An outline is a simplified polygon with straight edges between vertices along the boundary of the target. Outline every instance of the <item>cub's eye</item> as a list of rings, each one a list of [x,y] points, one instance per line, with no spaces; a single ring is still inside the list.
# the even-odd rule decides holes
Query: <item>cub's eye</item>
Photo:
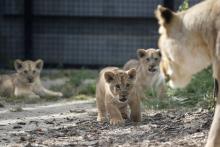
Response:
[[[37,73],[36,72],[36,70],[33,70],[33,74]]]
[[[154,58],[156,62],[157,61],[160,60],[158,58]]]
[[[130,84],[126,84],[127,89],[129,86],[130,88]]]
[[[149,63],[150,59],[150,58],[146,58],[146,59]]]
[[[120,89],[120,86],[117,84],[115,87],[118,89]]]
[[[26,70],[24,70],[24,73],[27,74],[29,72]]]

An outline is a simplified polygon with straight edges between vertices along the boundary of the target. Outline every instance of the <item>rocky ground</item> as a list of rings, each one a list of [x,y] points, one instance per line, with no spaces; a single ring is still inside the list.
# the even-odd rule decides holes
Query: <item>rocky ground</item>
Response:
[[[142,122],[139,124],[133,124],[128,121],[122,126],[110,126],[108,122],[101,124],[97,123],[96,118],[97,114],[94,100],[80,101],[61,101],[52,103],[36,104],[28,104],[20,106],[16,105],[5,105],[5,107],[0,108],[0,146],[21,147],[19,146],[34,147],[39,147],[52,146],[56,147],[83,146],[102,146],[106,147],[111,146],[120,146],[124,147],[128,146],[159,147],[197,147],[204,146],[207,136],[208,130],[210,126],[213,113],[206,110],[200,109],[193,111],[177,110],[155,111],[145,110],[142,114]]]

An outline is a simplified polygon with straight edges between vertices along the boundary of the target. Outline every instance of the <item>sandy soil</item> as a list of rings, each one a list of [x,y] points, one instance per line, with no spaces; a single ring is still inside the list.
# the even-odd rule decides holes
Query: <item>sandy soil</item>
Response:
[[[125,146],[162,147],[176,147],[180,146],[185,147],[197,147],[204,146],[211,121],[212,113],[202,109],[188,112],[179,110],[157,111],[144,111],[142,117],[142,122],[139,124],[134,124],[127,120],[124,126],[110,126],[108,122],[102,124],[96,123],[96,117],[97,113],[95,108],[95,104],[94,100],[90,100],[86,101],[60,101],[55,103],[39,104],[27,104],[22,106],[8,105],[3,108],[0,108],[0,146],[15,146],[38,147],[51,146],[55,147],[84,146],[120,146],[127,147]],[[17,108],[22,107],[22,110]]]

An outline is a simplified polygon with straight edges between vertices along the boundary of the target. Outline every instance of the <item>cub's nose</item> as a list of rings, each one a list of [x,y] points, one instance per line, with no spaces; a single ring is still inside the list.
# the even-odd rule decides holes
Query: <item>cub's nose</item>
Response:
[[[156,72],[157,70],[155,65],[151,65],[150,67],[149,65],[148,71],[152,72]]]
[[[122,98],[118,99],[122,102],[128,101],[127,100],[126,95],[124,95],[120,97]]]
[[[34,79],[33,81],[33,78],[29,77],[27,78],[29,83],[33,83]]]

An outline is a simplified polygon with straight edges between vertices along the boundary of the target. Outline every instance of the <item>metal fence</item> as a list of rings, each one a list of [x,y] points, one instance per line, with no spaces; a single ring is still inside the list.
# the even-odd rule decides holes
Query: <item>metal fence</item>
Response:
[[[157,47],[158,31],[158,26],[154,16],[154,10],[158,4],[166,5],[173,9],[177,9],[183,0],[0,0],[0,68],[11,67],[11,63],[17,58],[24,59],[36,59],[40,58],[44,60],[46,65],[61,66],[81,67],[84,66],[95,67],[107,65],[123,65],[128,59],[136,57],[136,48],[144,48]],[[195,3],[200,0],[190,0],[191,4]]]

